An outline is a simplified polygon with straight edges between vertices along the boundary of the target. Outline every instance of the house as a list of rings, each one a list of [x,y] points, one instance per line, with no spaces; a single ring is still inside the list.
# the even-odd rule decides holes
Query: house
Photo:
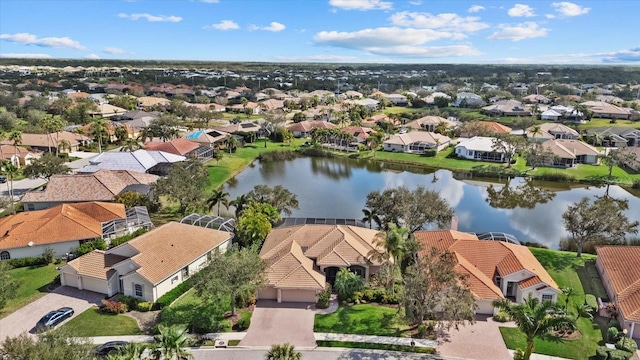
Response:
[[[151,192],[151,185],[158,179],[157,175],[124,170],[116,171],[102,169],[90,174],[53,175],[44,190],[34,190],[26,192],[22,199],[24,210],[28,211],[45,209],[65,203],[91,202],[95,201],[106,202],[113,202],[115,196],[134,186],[138,186],[136,192],[149,196]]]
[[[344,104],[349,104],[360,105],[364,107],[368,110],[370,111],[374,111],[378,110],[379,106],[379,101],[374,99],[368,98],[365,99],[347,100],[344,101]]]
[[[254,102],[249,101],[249,102],[231,105],[229,108],[231,112],[247,114],[248,113],[252,115],[256,115],[260,114],[261,110],[261,108],[259,104]]]
[[[101,118],[110,117],[127,112],[127,110],[107,103],[101,104],[96,104],[97,110],[89,110],[87,113],[93,117],[99,117]]]
[[[498,116],[531,116],[531,112],[519,101],[515,100],[500,100],[490,105],[481,108],[481,112],[491,115]]]
[[[562,119],[563,115],[563,113],[553,109],[548,109],[544,111],[540,114],[541,121],[542,120],[548,120],[557,121]]]
[[[24,148],[19,146],[7,145],[0,145],[0,159],[4,160],[8,160],[15,166],[19,168],[30,164],[33,159],[40,157],[41,153],[32,152]]]
[[[570,139],[574,140],[579,138],[580,134],[575,130],[565,125],[556,123],[546,123],[539,125],[530,127],[525,130],[525,134],[530,141],[543,142],[550,139]]]
[[[356,143],[366,143],[370,133],[374,131],[372,128],[357,126],[348,126],[350,127],[345,127],[340,130],[353,136],[353,141]]]
[[[456,99],[454,103],[454,107],[469,108],[479,108],[485,105],[484,100],[480,96],[470,92],[461,92],[456,95]]]
[[[139,97],[137,100],[137,104],[138,108],[147,109],[154,107],[161,106],[166,106],[170,105],[171,101],[169,99],[149,96],[145,96],[143,97]]]
[[[225,132],[219,131],[212,129],[201,129],[188,133],[183,136],[184,139],[195,142],[204,146],[207,146],[215,149],[225,143],[227,136],[231,134]]]
[[[85,146],[93,140],[86,136],[66,131],[61,131],[49,134],[37,134],[23,133],[22,138],[21,145],[27,147],[43,152],[47,151],[55,152],[57,147],[60,153],[79,151],[81,146]],[[3,145],[13,145],[13,142],[9,140],[5,140],[0,142]]]
[[[135,110],[133,111],[129,111],[123,114],[115,115],[110,120],[126,126],[132,130],[134,136],[139,135],[139,131],[150,126],[154,120],[158,119],[159,113],[157,112],[147,112],[140,110]]]
[[[478,121],[478,125],[479,124],[485,127],[491,132],[497,134],[507,134],[511,133],[512,129],[512,128],[509,127],[496,122],[490,121]]]
[[[578,140],[562,139],[552,139],[541,144],[543,148],[553,153],[555,157],[552,164],[548,164],[547,166],[567,167],[573,167],[579,164],[589,164],[593,165],[598,164],[598,158],[600,154],[598,150],[592,146]]]
[[[560,105],[555,105],[542,112],[540,116],[541,120],[564,121],[584,122],[585,120],[583,119],[584,115],[583,113],[570,106]]]
[[[609,300],[617,306],[618,312],[618,320],[622,328],[628,331],[628,336],[636,339],[640,339],[640,246],[609,246],[597,246],[596,249],[597,256],[596,261],[596,266],[603,284],[606,290]]]
[[[527,96],[523,97],[523,101],[534,104],[549,104],[553,101],[547,97],[543,95],[537,94],[532,94]]]
[[[585,106],[592,111],[594,117],[598,118],[621,119],[629,119],[631,115],[629,111],[615,105],[606,102],[600,101],[588,101],[580,104]]]
[[[282,100],[272,99],[269,99],[262,101],[259,103],[264,112],[279,109],[283,109],[284,107],[284,101]]]
[[[101,169],[118,170],[126,170],[136,172],[160,175],[167,175],[171,164],[178,162],[185,161],[186,157],[161,151],[149,150],[141,150],[130,152],[104,152],[90,159],[89,164],[79,169],[78,173],[92,173]]]
[[[293,124],[285,128],[292,133],[297,138],[305,138],[311,136],[311,131],[316,128],[325,129],[332,129],[338,127],[334,124],[326,121],[316,121],[305,120],[298,123]]]
[[[406,106],[408,105],[408,101],[407,97],[401,94],[386,94],[382,96],[389,101],[395,106]]]
[[[624,166],[628,167],[633,170],[637,172],[640,172],[640,147],[628,147],[623,150],[624,152],[633,154],[635,157],[634,159],[629,161],[624,164]]]
[[[49,209],[36,211],[24,212],[2,218],[0,222],[0,260],[41,256],[46,249],[52,249],[55,257],[61,257],[73,251],[84,242],[93,240],[102,237],[102,224],[117,219],[122,219],[126,217],[124,205],[115,203],[90,202],[75,204],[62,204]]]
[[[383,143],[383,149],[386,151],[411,153],[422,154],[429,150],[434,150],[438,152],[448,147],[451,141],[449,137],[437,133],[422,131],[412,131],[407,133],[394,135]]]
[[[598,140],[596,142],[608,147],[635,147],[640,146],[640,129],[623,126],[612,126],[608,127],[600,127],[587,130],[587,137],[591,137]]]
[[[493,305],[493,301],[506,298],[516,302],[521,302],[530,295],[541,300],[549,300],[556,302],[561,291],[555,282],[527,247],[506,242],[486,240],[480,240],[474,235],[451,230],[437,230],[433,231],[418,231],[414,233],[416,240],[422,245],[421,256],[428,255],[433,247],[441,251],[449,251],[455,255],[456,264],[455,269],[461,273],[468,276],[468,282],[471,292],[476,299],[477,309],[475,313],[493,315],[498,311]]]
[[[443,98],[448,100],[449,101],[451,100],[451,96],[445,93],[441,92],[435,92],[421,99],[428,105],[435,105],[437,97],[438,98]]]
[[[205,161],[213,157],[213,149],[208,146],[203,146],[195,142],[182,138],[178,138],[170,141],[164,142],[151,141],[144,144],[144,149],[149,150],[160,151],[189,158],[196,158],[201,161]]]
[[[240,122],[235,124],[231,124],[213,128],[217,131],[225,133],[236,134],[253,134],[254,137],[263,137],[266,133],[265,129],[263,129],[261,125],[251,122]]]
[[[491,137],[483,137],[477,136],[461,142],[455,147],[455,153],[458,157],[471,160],[475,160],[495,162],[506,162],[506,156],[504,152],[496,149],[494,149],[494,143],[498,139]]]
[[[225,252],[231,245],[233,233],[175,222],[169,222],[125,243],[105,251],[96,250],[71,261],[59,269],[62,285],[96,292],[111,296],[120,293],[145,301],[153,302],[200,270],[208,262],[215,251]]]
[[[448,129],[452,129],[460,125],[456,122],[439,116],[432,116],[428,115],[409,122],[402,127],[418,130],[422,130],[431,132],[435,132],[435,129],[442,124]]]
[[[362,121],[362,126],[372,128],[378,125],[383,122],[387,122],[392,120],[384,113],[382,114],[377,114],[370,117]]]
[[[370,276],[377,272],[382,264],[372,256],[372,250],[376,249],[373,241],[378,231],[355,226],[337,225],[298,225],[276,228],[268,235],[260,252],[260,257],[267,262],[267,283],[258,293],[258,299],[273,299],[279,302],[316,302],[316,294],[324,290],[327,283],[334,285],[337,272],[341,268],[347,268],[351,271],[368,280]]]

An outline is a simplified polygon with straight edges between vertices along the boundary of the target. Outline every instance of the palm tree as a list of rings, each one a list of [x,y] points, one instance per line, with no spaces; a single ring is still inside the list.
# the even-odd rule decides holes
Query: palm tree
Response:
[[[216,165],[219,165],[219,161],[223,158],[223,152],[215,150],[214,149],[213,157],[216,161]]]
[[[157,346],[152,352],[154,359],[158,360],[162,358],[169,360],[170,359],[192,359],[193,355],[183,348],[189,345],[190,341],[189,335],[187,333],[187,329],[178,325],[169,326],[159,325],[158,329],[161,334],[154,336]]]
[[[550,301],[542,301],[529,295],[522,303],[513,303],[506,299],[494,302],[494,306],[498,307],[509,315],[515,321],[518,328],[525,334],[526,340],[526,347],[524,350],[524,360],[529,360],[534,350],[534,339],[546,337],[552,330],[557,330],[563,328],[575,328],[575,320],[568,316],[562,313],[562,311],[557,305]]]
[[[230,134],[226,136],[226,145],[228,149],[230,154],[239,146],[239,142],[237,138],[233,135]]]
[[[534,139],[535,139],[536,135],[541,135],[542,133],[542,131],[540,125],[536,125],[530,128],[532,129],[528,132],[531,134],[531,138]]]
[[[281,345],[277,344],[272,345],[270,349],[265,356],[265,360],[302,360],[302,353],[295,351],[295,346],[288,344],[290,343],[286,343]]]
[[[228,200],[229,193],[221,189],[214,189],[210,196],[206,201],[208,207],[211,211],[217,204],[217,215],[220,215],[220,204],[224,205],[228,209],[230,204]]]
[[[571,287],[566,287],[561,289],[563,293],[565,296],[565,311],[568,311],[568,306],[570,299],[570,297],[576,295],[577,293],[576,289]]]
[[[70,142],[67,140],[64,139],[59,141],[59,144],[57,148],[58,153],[65,150],[70,151],[71,151],[71,147],[72,149]]]
[[[374,156],[375,156],[376,148],[382,143],[385,136],[386,135],[382,132],[377,131],[370,133],[369,140],[369,145],[370,147],[373,151]]]
[[[140,148],[140,144],[139,144],[138,140],[131,138],[127,138],[124,142],[123,147],[122,145],[121,151],[133,152],[134,151]]]
[[[411,233],[409,228],[404,227],[400,227],[390,222],[387,230],[378,232],[374,238],[373,243],[375,248],[372,252],[371,255],[383,260],[389,268],[389,274],[390,278],[388,284],[392,293],[394,292],[395,274],[395,269],[401,264],[407,250],[407,242]]]
[[[138,360],[142,359],[142,357],[147,347],[145,344],[137,343],[131,342],[133,343],[128,343],[118,349],[117,355],[109,355],[108,358],[110,360]]]
[[[98,142],[99,153],[103,152],[102,151],[102,141],[103,135],[107,130],[104,120],[100,119],[95,119],[90,125],[90,130],[94,137]]]
[[[249,201],[250,200],[247,196],[246,194],[242,194],[230,202],[229,205],[235,207],[235,215],[238,219],[240,215]]]
[[[381,224],[381,221],[378,215],[375,210],[375,209],[370,210],[366,208],[365,207],[362,211],[364,215],[362,221],[369,224],[370,229],[372,229],[372,222],[376,223],[379,228]]]
[[[11,209],[12,213],[15,213],[14,199],[13,186],[13,181],[14,177],[18,174],[19,168],[12,163],[11,160],[2,160],[0,163],[0,167],[3,174],[7,175],[8,179],[7,183],[9,188],[9,197]]]
[[[17,154],[18,150],[17,151],[18,146],[22,143],[22,132],[20,131],[12,131],[9,135],[8,139],[12,141],[14,146],[14,154],[16,158],[18,158]]]

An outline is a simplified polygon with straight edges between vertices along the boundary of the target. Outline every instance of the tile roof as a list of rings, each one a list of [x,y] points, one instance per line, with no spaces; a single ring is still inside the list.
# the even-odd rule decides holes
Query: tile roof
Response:
[[[497,134],[509,134],[512,130],[511,128],[496,122],[488,121],[478,121],[478,123],[484,126],[491,131]]]
[[[102,223],[116,219],[126,218],[124,205],[115,203],[88,202],[76,204],[63,204],[49,209],[20,213],[0,219],[0,249],[7,249],[25,247],[31,243],[35,245],[42,245],[68,241],[98,238],[102,236]]]
[[[296,242],[291,242],[288,248],[284,248],[281,256],[272,258],[268,265],[267,276],[268,282],[276,287],[307,288],[323,290],[326,282],[324,275],[318,272],[313,270],[313,261],[304,255],[300,246]]]
[[[258,132],[263,128],[259,125],[254,123],[248,122],[241,122],[243,123],[231,124],[224,126],[214,128],[215,130],[227,133],[248,132]]]
[[[455,269],[463,274],[467,275],[467,281],[472,294],[479,299],[502,299],[504,297],[500,289],[486,276],[477,268],[463,257],[458,254],[455,254],[457,262]]]
[[[124,170],[116,171],[103,169],[91,174],[55,175],[51,177],[45,189],[40,191],[29,191],[24,195],[22,200],[24,203],[45,202],[73,202],[96,201],[113,201],[114,196],[120,193],[127,185],[142,184],[148,185],[154,183],[159,177],[155,175]]]
[[[288,126],[287,130],[291,131],[302,132],[308,132],[315,128],[322,128],[329,129],[336,128],[336,125],[327,121],[319,121],[305,120],[298,123]]]
[[[81,173],[90,173],[95,172],[101,169],[118,170],[126,170],[139,172],[143,173],[150,169],[154,166],[161,163],[172,163],[187,160],[184,156],[172,154],[163,151],[147,150],[137,150],[133,152],[120,152],[114,151],[104,152],[89,160],[90,164],[78,170]]]
[[[412,131],[407,133],[394,135],[389,139],[383,142],[386,144],[390,144],[407,145],[418,142],[432,144],[433,148],[438,144],[445,144],[450,142],[451,140],[449,137],[439,134],[431,132],[421,131]]]
[[[271,271],[273,265],[269,265],[269,284],[277,287],[287,277],[287,287],[306,287],[311,279],[322,279],[320,288],[324,287],[324,275],[315,270],[314,263],[311,259],[315,259],[315,264],[319,266],[337,266],[344,267],[356,264],[369,264],[380,265],[377,261],[370,259],[370,252],[374,249],[373,240],[379,231],[354,226],[334,225],[300,225],[296,226],[284,227],[274,229],[267,237],[259,255],[270,264],[278,264],[281,259],[288,258],[287,266],[281,265]],[[298,266],[304,267],[304,272],[312,275],[305,275],[299,279],[292,273],[301,271]],[[291,263],[291,257],[293,253],[297,254],[296,262]],[[301,254],[310,261],[303,261],[299,259]],[[300,254],[296,253],[300,248]]]
[[[174,222],[169,222],[122,245],[133,247],[139,253],[131,258],[140,268],[135,271],[152,284],[157,284],[223,243],[233,237],[233,233],[191,225]]]
[[[111,267],[114,265],[127,259],[126,257],[113,254],[108,254],[104,251],[98,250],[94,250],[69,262],[66,266],[72,268],[76,273],[103,280],[108,280],[117,272]]]
[[[62,140],[68,141],[71,146],[76,146],[83,142],[90,141],[92,139],[86,136],[66,131],[60,131],[62,132],[52,133],[50,138],[47,134],[37,134],[23,133],[21,145],[23,146],[46,147],[50,146],[54,148],[58,146]],[[5,140],[1,142],[1,144],[9,145],[13,145],[13,141]]]
[[[403,126],[418,129],[423,129],[427,125],[432,125],[436,126],[441,123],[445,123],[447,127],[456,127],[458,124],[455,122],[445,118],[438,116],[434,116],[428,115],[430,116],[425,116],[412,121]]]
[[[476,136],[469,139],[460,142],[456,145],[456,149],[459,147],[463,147],[468,150],[489,152],[500,153],[504,153],[500,149],[494,148],[494,141],[497,138],[491,137],[486,137]]]
[[[624,318],[631,321],[640,322],[640,246],[597,246],[596,250],[598,258],[602,265],[604,272],[610,280],[617,299],[618,306]]]
[[[200,147],[201,146],[197,143],[182,138],[178,138],[167,142],[155,142],[151,141],[144,144],[144,148],[147,150],[154,150],[184,156],[190,152]]]
[[[423,245],[422,255],[427,254],[430,248],[435,247],[442,251],[447,250],[453,252],[458,259],[463,258],[467,262],[461,261],[457,263],[469,273],[479,279],[470,281],[471,289],[474,294],[482,294],[486,297],[497,290],[488,285],[493,283],[495,275],[506,276],[525,269],[532,274],[526,281],[521,284],[522,289],[539,284],[544,284],[558,290],[558,286],[530,251],[527,247],[504,242],[479,240],[475,235],[463,233],[451,230],[437,230],[435,231],[419,231],[414,234],[419,243]]]
[[[588,155],[591,156],[599,156],[600,154],[598,150],[592,146],[578,140],[560,139],[551,139],[542,143],[543,148],[551,151],[555,155],[561,158],[567,158],[574,159],[578,156]]]
[[[357,126],[348,126],[350,127],[345,127],[340,130],[344,132],[348,133],[357,138],[365,139],[369,138],[369,133],[373,132],[372,128]]]

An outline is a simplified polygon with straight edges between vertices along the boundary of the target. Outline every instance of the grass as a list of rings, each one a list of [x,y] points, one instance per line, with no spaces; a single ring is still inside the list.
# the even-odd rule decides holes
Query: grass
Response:
[[[427,347],[414,347],[413,350],[410,346],[404,345],[385,344],[373,343],[353,342],[341,341],[317,341],[317,346],[322,347],[354,348],[363,349],[387,350],[391,351],[408,352],[430,354],[435,354],[435,349]]]
[[[585,291],[590,294],[596,286],[592,284],[599,282],[599,279],[587,279],[579,274],[585,272],[585,262],[595,259],[595,255],[583,254],[582,258],[577,258],[575,253],[532,248],[531,251],[551,276],[560,288],[570,287],[576,289],[576,294],[570,298],[568,310],[574,317],[576,313],[575,305],[584,303],[585,297]],[[595,349],[602,340],[602,332],[597,319],[593,321],[582,317],[577,324],[578,329],[582,335],[579,339],[571,340],[539,339],[534,340],[535,352],[542,354],[573,359],[586,359],[595,354]],[[501,327],[500,330],[508,349],[524,348],[526,343],[524,335],[519,329]],[[558,299],[559,304],[565,304],[565,297],[562,293]]]
[[[321,315],[316,315],[315,319],[314,332],[337,333],[388,336],[403,336],[409,332],[409,326],[405,323],[397,309],[389,307],[366,304],[360,304],[362,305],[340,306],[337,311],[331,314]]]
[[[93,307],[80,314],[61,327],[69,332],[70,336],[86,337],[101,336],[111,336],[134,335],[142,334],[142,331],[139,329],[135,319],[125,315],[102,314],[97,307]]]
[[[58,273],[56,269],[59,265],[52,264],[47,266],[27,267],[13,269],[8,272],[21,283],[17,290],[14,298],[8,301],[5,307],[0,313],[0,318],[4,317],[24,306],[43,296],[48,292],[47,287],[54,279]]]

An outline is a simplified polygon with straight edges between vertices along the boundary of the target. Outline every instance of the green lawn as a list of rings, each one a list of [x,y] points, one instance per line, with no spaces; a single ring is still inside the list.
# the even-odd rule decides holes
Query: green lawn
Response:
[[[610,119],[597,118],[593,118],[585,124],[578,124],[578,128],[580,131],[598,127],[620,126],[624,126],[636,128],[640,128],[640,122],[636,121],[624,120],[616,120],[615,124],[610,123]]]
[[[217,305],[207,306],[203,303],[201,299],[197,297],[194,289],[190,289],[179,298],[171,304],[171,306],[162,310],[160,322],[166,325],[186,325],[191,324],[199,318],[203,318],[208,315],[215,315],[219,320],[223,320],[223,315],[231,309],[230,302],[227,298],[221,301]]]
[[[575,316],[575,305],[584,303],[586,290],[591,294],[594,287],[593,282],[597,283],[598,279],[588,279],[584,276],[585,270],[585,261],[596,257],[592,255],[583,254],[582,258],[577,258],[575,253],[531,248],[532,252],[556,282],[560,288],[571,287],[577,290],[577,294],[569,299],[569,312]],[[581,338],[574,340],[547,340],[535,339],[534,344],[536,353],[573,359],[586,359],[595,354],[595,349],[602,340],[602,333],[599,325],[595,322],[581,317],[578,322],[578,330],[583,334]],[[500,330],[508,349],[525,348],[525,336],[516,328],[507,328],[501,327]],[[565,296],[561,294],[558,300],[560,304],[565,304]]]
[[[101,313],[95,306],[80,314],[61,327],[68,331],[70,336],[86,337],[103,336],[138,335],[142,333],[137,324],[136,320],[126,315],[118,314],[120,315],[105,314]]]
[[[316,315],[315,319],[314,332],[340,333],[370,335],[389,336],[403,336],[408,332],[409,328],[402,318],[402,314],[395,308],[365,304],[360,305],[344,306],[340,306],[336,312],[324,315]]]
[[[58,273],[56,268],[62,264],[56,265],[51,264],[47,266],[31,267],[25,267],[10,270],[11,275],[21,283],[16,292],[16,297],[10,300],[2,311],[0,311],[0,318],[4,317],[18,309],[26,305],[43,296],[47,293],[47,287],[54,279]]]

